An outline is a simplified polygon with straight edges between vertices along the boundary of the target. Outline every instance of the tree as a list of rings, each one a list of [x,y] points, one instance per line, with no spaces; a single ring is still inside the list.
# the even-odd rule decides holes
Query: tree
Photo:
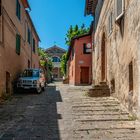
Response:
[[[38,48],[38,53],[40,57],[40,65],[44,71],[46,75],[47,81],[51,81],[51,78],[53,66],[51,59],[47,54],[43,48]]]
[[[67,57],[68,53],[67,52],[64,54],[63,55],[61,58],[61,71],[65,77],[67,70]]]
[[[67,42],[65,42],[67,46],[71,46],[70,45],[72,38],[76,37],[77,36],[85,34],[89,32],[89,28],[86,28],[84,23],[83,25],[82,23],[82,25],[79,29],[78,25],[75,25],[74,27],[71,25],[68,31],[67,30],[65,41]]]

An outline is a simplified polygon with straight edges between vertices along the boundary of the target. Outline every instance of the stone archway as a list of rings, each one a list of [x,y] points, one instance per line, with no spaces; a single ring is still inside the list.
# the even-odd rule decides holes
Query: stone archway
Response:
[[[105,38],[105,34],[104,32],[102,38],[101,51],[101,81],[106,81],[106,70],[107,72],[106,67],[107,69],[106,63],[107,65],[106,60],[106,47]]]

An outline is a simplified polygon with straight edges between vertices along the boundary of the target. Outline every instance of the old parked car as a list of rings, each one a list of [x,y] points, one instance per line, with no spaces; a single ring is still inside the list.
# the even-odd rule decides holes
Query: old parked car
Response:
[[[41,93],[41,91],[44,91],[46,83],[45,77],[43,71],[40,69],[25,69],[24,71],[19,78],[17,82],[17,89],[34,89],[38,92],[36,93]]]

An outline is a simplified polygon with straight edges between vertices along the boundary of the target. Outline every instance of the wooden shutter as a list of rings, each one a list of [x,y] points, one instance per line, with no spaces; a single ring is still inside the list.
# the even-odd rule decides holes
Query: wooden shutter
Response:
[[[35,39],[33,37],[33,51],[35,54]]]
[[[30,45],[31,41],[31,35],[29,27],[28,29],[28,42]]]
[[[20,54],[20,50],[21,38],[19,34],[16,34],[16,52],[19,56]]]
[[[108,22],[108,33],[110,34],[112,32],[113,20],[113,16],[112,11],[109,15]]]
[[[19,1],[20,0],[17,0],[16,3],[16,14],[19,20],[20,20],[21,11],[21,7]]]
[[[124,0],[116,0],[116,20],[118,20],[123,16],[124,12]]]

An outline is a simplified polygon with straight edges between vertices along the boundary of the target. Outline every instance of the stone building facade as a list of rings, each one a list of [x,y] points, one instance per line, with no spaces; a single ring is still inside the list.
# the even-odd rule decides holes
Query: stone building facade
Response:
[[[39,59],[37,49],[39,40],[40,40],[32,21],[28,12],[27,9],[31,9],[27,0],[0,0],[0,96],[3,94],[12,92],[12,87],[15,79],[17,78],[18,74],[26,68],[38,68],[39,66]]]
[[[140,14],[139,16],[140,8],[140,0],[86,0],[86,7],[85,14],[92,14],[95,20],[94,23],[95,33],[94,44],[95,42],[94,51],[95,49],[94,59],[95,85],[97,85],[102,81],[106,82],[109,86],[112,94],[113,95],[120,99],[121,102],[132,112],[140,116],[140,38]]]
[[[62,80],[63,76],[61,72],[61,68],[60,61],[63,54],[66,53],[66,49],[65,51],[64,49],[59,47],[55,45],[51,47],[47,49],[46,48],[46,53],[51,57],[53,65],[52,76],[54,80]]]

